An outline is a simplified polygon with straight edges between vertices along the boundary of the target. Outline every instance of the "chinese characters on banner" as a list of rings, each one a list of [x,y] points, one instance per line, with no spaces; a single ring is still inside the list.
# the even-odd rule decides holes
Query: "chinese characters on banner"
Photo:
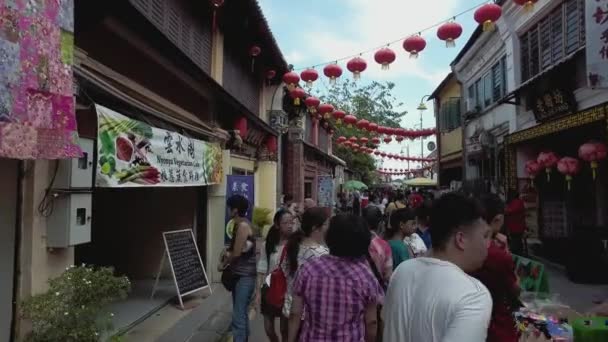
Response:
[[[532,94],[529,100],[536,118],[538,121],[542,121],[574,113],[577,109],[577,104],[573,92],[558,88],[553,88],[541,93]]]
[[[217,144],[213,144],[187,137],[177,133],[153,127],[145,123],[129,118],[102,106],[96,105],[98,117],[98,147],[96,185],[100,187],[127,187],[160,186],[170,187],[201,186],[220,183],[222,175],[222,156],[221,147]]]
[[[0,157],[19,159],[59,159],[80,157],[83,153],[77,142],[78,138],[73,91],[73,77],[72,70],[74,46],[74,0],[36,1],[0,1]]]
[[[250,221],[252,221],[253,208],[255,203],[254,194],[254,175],[247,176],[237,175],[227,175],[227,184],[226,199],[228,199],[234,195],[240,195],[249,200],[249,207],[245,217]],[[233,236],[234,224],[230,216],[229,208],[226,208],[225,223],[226,221],[225,234],[225,244],[229,244]]]
[[[588,80],[589,86],[593,88],[608,88],[608,0],[586,0],[586,14],[585,18],[586,24],[586,49]]]
[[[334,189],[333,178],[330,176],[318,176],[318,206],[325,208],[333,208],[334,204],[333,197],[334,199]]]

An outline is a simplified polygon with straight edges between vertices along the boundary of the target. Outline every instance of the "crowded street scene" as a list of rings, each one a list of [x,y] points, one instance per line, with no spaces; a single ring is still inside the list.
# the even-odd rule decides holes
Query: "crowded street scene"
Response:
[[[156,0],[0,0],[0,342],[608,342],[608,0]]]

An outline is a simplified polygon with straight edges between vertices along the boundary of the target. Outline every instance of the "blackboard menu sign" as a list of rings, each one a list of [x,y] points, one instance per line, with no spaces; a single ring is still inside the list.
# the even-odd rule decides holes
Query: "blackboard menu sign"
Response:
[[[188,295],[203,289],[209,286],[208,280],[192,230],[180,230],[176,231],[163,232],[163,236],[166,249],[177,290],[180,303],[183,307],[181,297]]]

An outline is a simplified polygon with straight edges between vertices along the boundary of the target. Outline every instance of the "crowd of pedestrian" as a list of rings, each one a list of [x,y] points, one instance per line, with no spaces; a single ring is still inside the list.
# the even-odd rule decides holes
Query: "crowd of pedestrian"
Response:
[[[512,314],[519,306],[519,291],[507,238],[500,232],[505,224],[505,213],[517,210],[517,204],[506,205],[498,196],[489,194],[476,198],[456,193],[448,193],[435,200],[431,194],[420,192],[413,193],[399,192],[391,193],[375,192],[360,194],[355,192],[349,195],[341,194],[336,215],[332,216],[330,209],[317,207],[313,200],[307,199],[300,205],[294,203],[292,196],[285,196],[284,204],[274,216],[273,225],[266,237],[256,266],[250,250],[255,248],[250,224],[244,219],[237,219],[235,237],[229,253],[230,268],[239,278],[232,290],[234,303],[232,333],[235,342],[248,341],[247,306],[254,305],[264,317],[264,327],[269,341],[432,341],[518,341]],[[242,200],[232,198],[227,202],[236,218],[243,213]],[[277,319],[280,323],[279,335],[275,326]]]

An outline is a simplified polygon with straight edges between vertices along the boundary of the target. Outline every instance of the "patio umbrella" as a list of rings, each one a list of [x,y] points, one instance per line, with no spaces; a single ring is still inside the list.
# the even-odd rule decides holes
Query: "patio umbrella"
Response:
[[[355,180],[353,180],[346,182],[344,185],[345,189],[350,191],[355,190],[364,190],[368,189],[367,185],[359,181]]]

